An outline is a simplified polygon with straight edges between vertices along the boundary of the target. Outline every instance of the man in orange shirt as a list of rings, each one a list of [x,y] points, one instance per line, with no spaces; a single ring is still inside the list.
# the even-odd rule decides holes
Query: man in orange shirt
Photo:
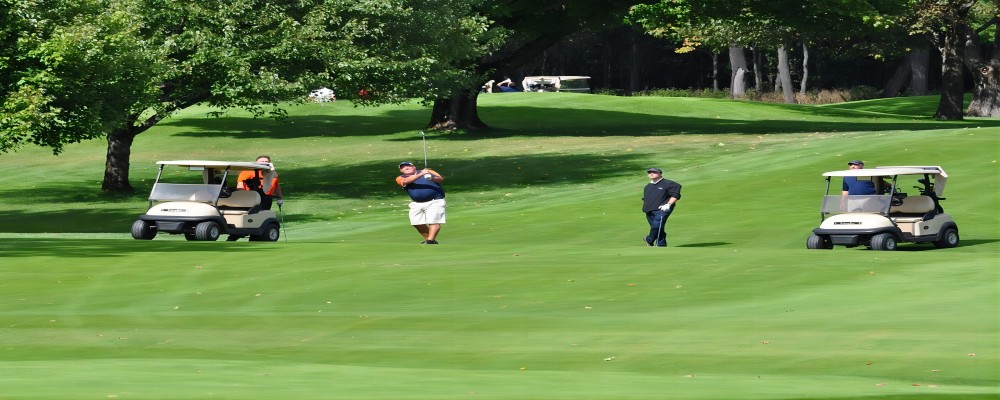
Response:
[[[261,209],[266,210],[271,209],[273,199],[277,197],[277,203],[280,207],[283,203],[283,194],[278,181],[278,176],[274,169],[269,156],[265,155],[260,155],[255,162],[271,165],[271,171],[265,174],[258,170],[254,170],[242,171],[237,178],[237,189],[257,191],[261,197]],[[265,182],[265,175],[270,175],[270,182]]]

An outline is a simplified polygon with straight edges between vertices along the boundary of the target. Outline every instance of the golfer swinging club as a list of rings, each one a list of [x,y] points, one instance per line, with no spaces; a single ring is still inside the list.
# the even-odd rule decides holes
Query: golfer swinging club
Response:
[[[407,161],[399,163],[399,168],[401,175],[396,178],[396,182],[406,191],[412,200],[409,204],[409,217],[411,223],[424,239],[420,244],[439,244],[436,239],[441,227],[446,221],[445,210],[446,206],[444,189],[440,184],[445,179],[434,170],[426,168],[418,171],[412,163]]]
[[[643,209],[650,227],[649,233],[644,239],[647,246],[667,247],[665,228],[665,223],[675,208],[675,204],[681,197],[681,185],[676,182],[663,178],[661,168],[649,168],[647,172],[650,182],[643,188]]]

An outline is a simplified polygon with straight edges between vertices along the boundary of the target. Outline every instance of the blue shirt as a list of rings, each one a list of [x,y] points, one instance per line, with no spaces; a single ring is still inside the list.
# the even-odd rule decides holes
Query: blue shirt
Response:
[[[857,177],[847,176],[843,178],[842,191],[847,191],[849,195],[873,195],[877,194],[875,184],[872,180],[858,180]]]
[[[437,199],[445,199],[445,193],[443,187],[438,183],[426,178],[422,175],[414,181],[406,185],[404,188],[413,201],[418,202],[426,202]]]

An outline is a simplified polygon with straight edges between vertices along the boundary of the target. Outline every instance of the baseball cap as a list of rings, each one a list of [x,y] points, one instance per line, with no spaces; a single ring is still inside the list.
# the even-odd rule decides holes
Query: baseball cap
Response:
[[[415,165],[413,163],[408,161],[404,161],[399,164],[399,168],[403,168],[402,167],[407,165],[411,166]]]
[[[848,162],[848,165],[864,165],[864,162],[860,160],[855,159]]]
[[[647,174],[649,172],[653,172],[657,173],[662,174],[662,170],[659,168],[657,168],[653,167],[655,168],[650,168],[646,170]]]

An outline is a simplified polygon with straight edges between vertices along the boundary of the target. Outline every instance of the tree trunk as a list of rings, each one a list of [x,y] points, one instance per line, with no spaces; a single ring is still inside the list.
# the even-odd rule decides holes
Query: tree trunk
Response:
[[[911,73],[911,84],[910,82],[911,95],[916,96],[923,96],[929,94],[928,84],[930,57],[930,52],[927,47],[912,49],[909,56],[908,61]]]
[[[760,82],[761,86],[757,89],[763,92],[773,89],[771,89],[773,82],[771,82],[771,75],[767,69],[767,55],[763,51],[759,51],[755,54],[753,70],[755,74],[760,75]]]
[[[718,58],[719,54],[715,53],[714,50],[710,50],[710,54],[712,61],[712,71],[713,91],[720,91],[719,78],[719,63]]]
[[[958,47],[954,42],[955,32],[949,32],[944,34],[949,37],[945,39],[948,43],[941,49],[942,65],[942,72],[941,93],[939,103],[934,117],[938,119],[955,120],[959,120],[963,119],[963,76],[961,56],[960,57]]]
[[[159,115],[152,115],[148,117],[139,124],[135,122],[139,121],[139,114],[133,114],[126,117],[120,127],[113,130],[108,136],[108,143],[104,179],[102,185],[102,191],[109,192],[116,192],[133,193],[134,189],[129,182],[129,174],[131,147],[136,136],[154,126],[164,118]],[[164,111],[169,114],[177,110],[186,108],[198,103],[202,97],[192,97],[189,101],[176,104],[176,107]]]
[[[901,92],[903,87],[909,78],[913,69],[911,65],[912,57],[907,57],[902,62],[895,70],[891,78],[886,84],[884,92],[886,97],[897,97]]]
[[[639,91],[640,81],[640,65],[638,45],[636,35],[629,35],[630,47],[629,57],[628,86],[626,93],[627,95],[631,95]]]
[[[731,69],[731,86],[730,84],[731,96],[734,99],[739,99],[744,97],[746,88],[745,78],[745,74],[748,70],[743,47],[731,45],[729,49],[729,54]]]
[[[982,66],[979,70],[973,73],[973,79],[974,83],[972,97],[969,107],[966,113],[967,116],[976,117],[1000,117],[1000,66],[996,63],[991,63],[991,65]]]
[[[752,48],[752,54],[755,88],[760,94],[767,91],[766,85],[770,82],[766,79],[765,69],[763,62],[763,52],[757,47]]]
[[[790,74],[790,69],[787,52],[784,45],[779,46],[777,51],[778,55],[778,73],[781,85],[784,101],[785,103],[792,104],[797,103]]]
[[[748,71],[744,68],[740,67],[735,71],[733,83],[733,87],[731,88],[731,92],[732,98],[736,99],[740,99],[745,97],[745,93],[746,89],[745,84],[745,73]]]
[[[129,182],[129,173],[131,146],[136,136],[140,132],[139,127],[131,126],[127,126],[115,130],[108,135],[107,141],[108,141],[104,179],[102,185],[102,191],[109,192],[116,192],[133,193],[134,189]]]
[[[480,118],[478,114],[477,102],[479,90],[469,92],[459,93],[448,99],[436,99],[434,103],[431,118],[427,126],[428,129],[445,130],[454,130],[458,129],[471,130],[480,130],[489,128]]]
[[[967,0],[950,6],[954,8],[943,21],[936,35],[936,40],[942,59],[942,76],[940,100],[934,117],[938,119],[953,120],[963,120],[963,105],[964,101],[963,82],[963,75],[964,47],[970,30],[964,22],[976,0]]]
[[[965,115],[975,117],[1000,117],[1000,24],[994,24],[994,40],[991,44],[992,57],[988,60],[984,59],[978,32],[969,32],[967,38],[964,50],[965,64],[970,71],[973,83],[972,99]]]
[[[800,84],[800,92],[802,95],[806,95],[807,85],[807,81],[809,74],[808,62],[809,60],[809,52],[808,45],[804,39],[802,42],[803,57],[802,64],[802,76]]]

